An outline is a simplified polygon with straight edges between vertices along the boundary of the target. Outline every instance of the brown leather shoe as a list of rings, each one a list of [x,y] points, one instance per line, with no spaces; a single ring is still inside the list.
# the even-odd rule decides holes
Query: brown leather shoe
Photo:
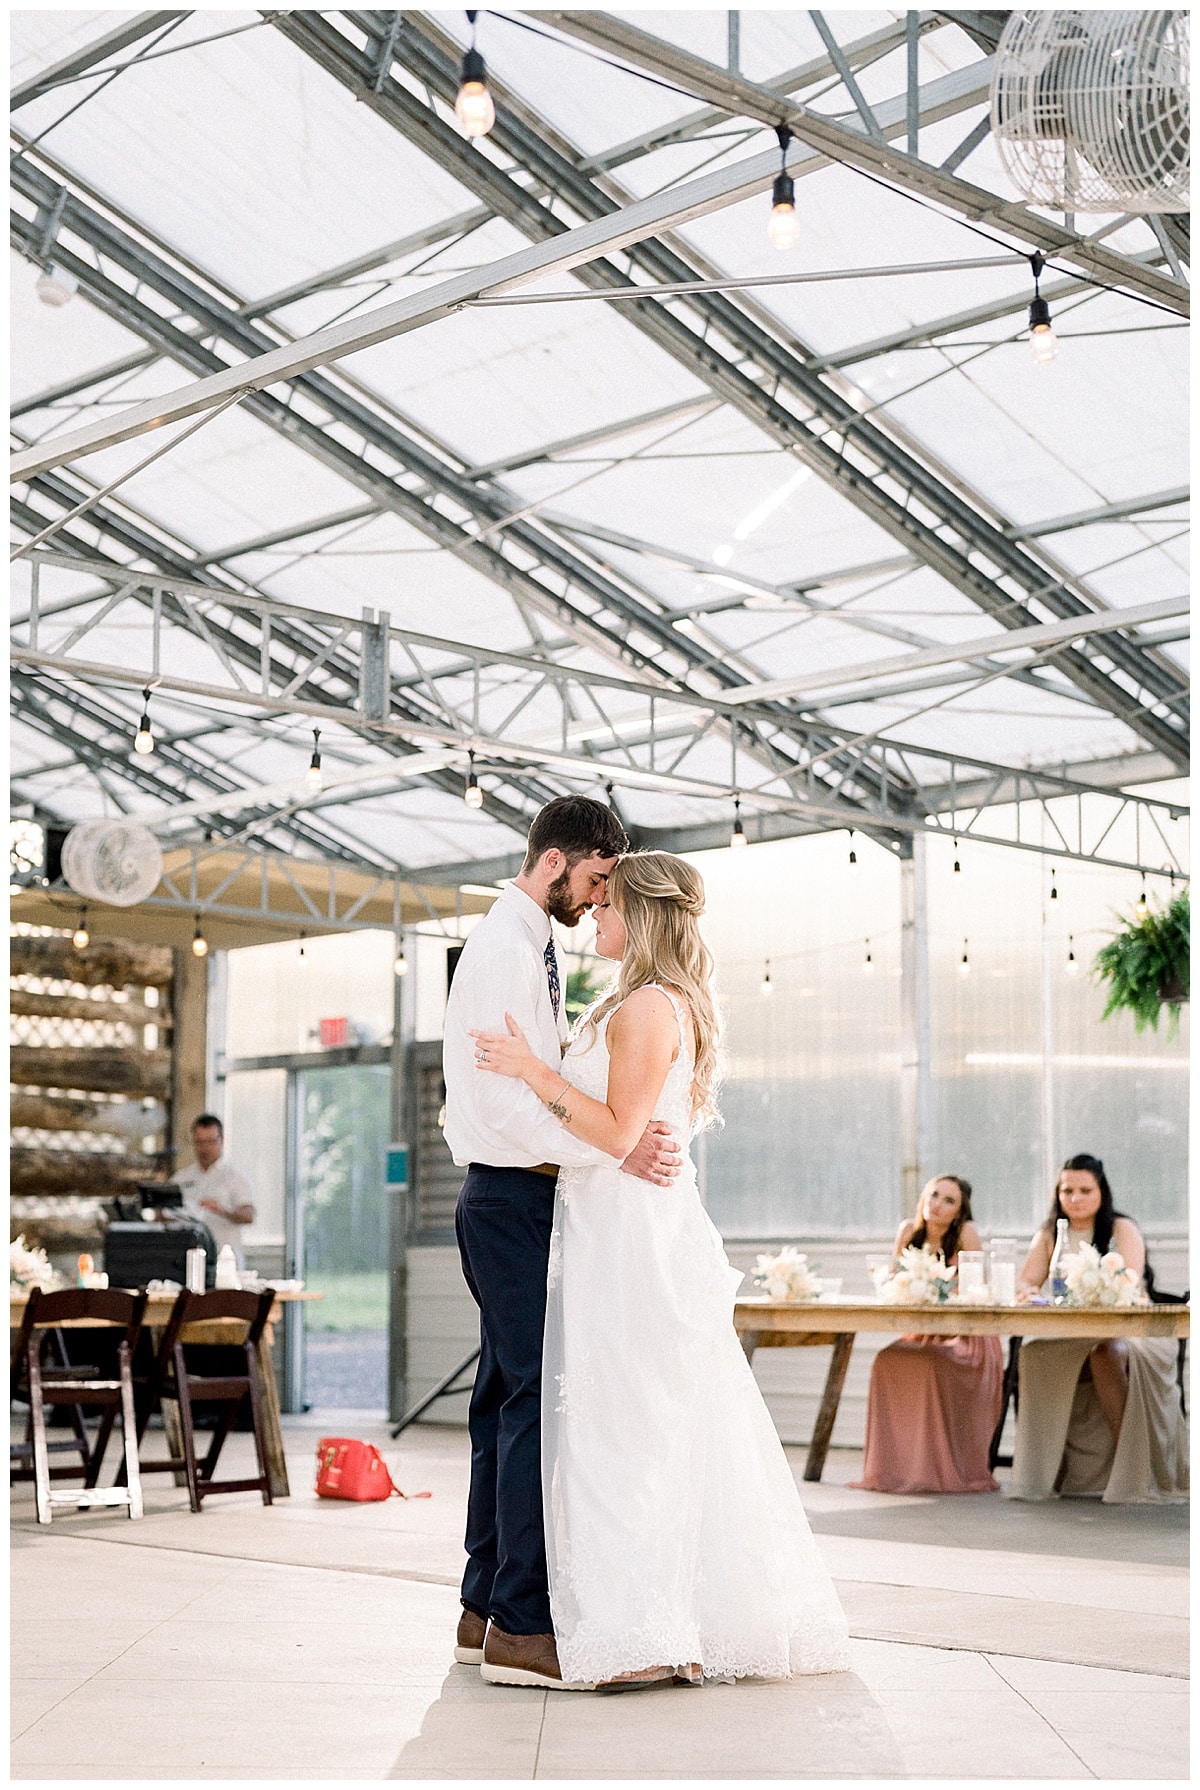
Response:
[[[458,1623],[454,1656],[456,1662],[473,1665],[482,1665],[484,1657],[484,1646],[487,1624],[484,1618],[464,1607]]]
[[[492,1623],[488,1627],[480,1676],[489,1683],[558,1690],[593,1690],[595,1685],[563,1681],[561,1675],[554,1636],[550,1634],[517,1636],[506,1633]]]

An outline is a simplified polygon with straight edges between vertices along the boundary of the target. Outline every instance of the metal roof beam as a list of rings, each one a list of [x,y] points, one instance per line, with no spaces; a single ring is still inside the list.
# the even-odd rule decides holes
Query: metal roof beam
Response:
[[[1057,616],[1088,612],[1098,605],[1081,581],[1010,541],[974,498],[901,444],[876,419],[863,417],[849,397],[807,366],[797,343],[784,347],[743,300],[708,294],[684,302],[696,325],[647,297],[622,313],[731,404],[805,462],[986,612],[1015,627],[1043,619],[1014,595],[1014,588]],[[376,91],[371,45],[384,34],[384,14],[342,14],[367,43],[359,48],[335,24],[336,15],[290,13],[273,17],[274,24],[330,73],[527,235],[544,240],[568,228],[560,214],[535,199],[404,86],[389,79]],[[558,204],[585,218],[608,214],[619,200],[580,174],[575,161],[500,108],[491,140],[530,174],[554,188]],[[1136,695],[1068,649],[1062,661],[1071,678],[1152,745],[1186,761],[1183,726],[1152,712]],[[458,64],[451,42],[424,15],[417,15],[398,43],[398,57],[421,84],[450,106],[457,88]],[[1118,649],[1125,670],[1182,718],[1179,670],[1123,644]],[[979,66],[932,84],[922,95],[922,107],[942,116],[987,95]],[[659,282],[688,278],[694,272],[677,245],[646,240],[630,251],[633,262]],[[630,285],[629,278],[603,259],[577,268],[580,281],[596,288]],[[906,116],[906,95],[874,108],[884,128]],[[794,170],[823,160],[792,146],[787,163]]]
[[[1152,509],[1169,508],[1189,502],[1190,487],[1182,486],[1143,497],[1124,499],[1086,510],[1070,513],[1035,524],[1012,528],[1006,531],[1013,540],[1022,540],[1141,515]]]
[[[493,214],[486,208],[477,207],[427,226],[382,246],[376,250],[239,307],[239,315],[248,318],[261,317],[400,258],[468,233],[488,222]]]
[[[783,124],[820,153],[878,175],[900,187],[931,198],[971,221],[990,224],[1047,255],[1054,255],[1080,268],[1086,276],[1151,298],[1184,316],[1190,313],[1190,295],[1186,286],[1058,225],[1025,205],[1007,200],[877,141],[852,123],[835,121],[772,94],[766,89],[609,14],[585,11],[564,12],[545,10],[539,18],[572,35],[655,74],[666,77],[737,116],[752,117],[772,127]],[[881,126],[880,108],[874,110]]]
[[[78,459],[213,408],[236,395],[256,393],[447,317],[472,297],[515,291],[553,272],[568,272],[606,255],[617,254],[653,234],[706,215],[768,189],[777,171],[778,156],[766,153],[606,215],[478,269],[457,275],[426,293],[411,296],[273,348],[155,399],[133,405],[119,414],[19,451],[10,461],[10,477],[15,481]]]
[[[49,684],[45,678],[17,671],[12,678],[11,699],[15,716],[36,731],[70,749],[77,761],[99,776],[111,775],[170,806],[188,795],[188,782],[216,794],[236,792],[239,786],[221,769],[166,743],[157,748],[152,761],[124,750],[114,753],[111,742],[115,735],[125,745],[129,738],[129,719],[101,702],[94,693]],[[278,830],[293,844],[302,844],[322,856],[378,870],[384,862],[360,851],[352,855],[335,838],[300,821],[263,811],[250,818],[261,829],[260,838]],[[69,713],[70,721],[57,714],[55,705]],[[173,781],[165,772],[173,772],[186,782]]]
[[[1102,636],[1188,613],[1191,598],[1184,595],[1070,620],[989,634],[979,639],[926,649],[909,655],[861,665],[846,665],[837,673],[826,671],[752,685],[725,698],[729,702],[781,700],[792,697],[808,697],[812,707],[820,707],[823,694],[880,678],[889,678],[948,664],[969,665],[1017,650],[1041,651],[1081,638]]]
[[[589,561],[535,520],[511,522],[520,502],[498,486],[485,491],[449,463],[449,450],[424,448],[325,376],[309,372],[293,383],[327,415],[419,476],[421,485],[396,477],[346,443],[344,427],[335,435],[311,416],[263,391],[248,396],[247,408],[372,495],[384,509],[397,513],[527,604],[567,628],[581,644],[598,648],[613,661],[638,664],[667,690],[698,672],[713,691],[740,681],[730,653],[719,659],[675,632],[657,600]],[[191,315],[199,332],[229,341],[239,353],[261,353],[270,336],[131,241],[73,196],[63,213],[68,227],[103,257],[115,261],[139,282],[136,293],[125,290],[80,256],[64,253],[63,260],[96,303],[185,365],[200,368],[219,364],[216,352],[146,305],[145,291],[157,291],[175,311]],[[25,159],[13,168],[18,190],[43,201],[59,189]],[[651,656],[630,646],[626,636],[635,629],[655,640],[657,651]],[[439,495],[476,519],[474,529],[465,528],[444,505],[433,506]],[[32,225],[14,216],[13,227],[19,244]],[[503,523],[504,540],[492,547],[486,535]],[[576,590],[595,606],[589,614],[572,600]],[[892,799],[905,799],[893,778]],[[795,722],[784,713],[778,723],[784,729]]]
[[[670,124],[656,127],[581,163],[580,170],[589,173],[613,170],[671,143],[693,139],[699,134],[728,120],[727,110],[717,107],[706,107]],[[901,24],[882,29],[842,46],[842,53],[849,66],[856,71],[866,67],[890,54],[906,42],[907,26]],[[762,84],[769,90],[779,94],[791,94],[828,78],[835,73],[833,60],[828,55],[811,60]],[[936,13],[919,14],[919,29],[923,34],[938,27],[941,21]]]
[[[104,62],[109,56],[119,53],[175,20],[182,20],[189,16],[188,11],[164,11],[138,14],[15,87],[10,94],[10,111],[15,111],[58,86],[75,79]]]
[[[74,376],[30,396],[16,401],[10,407],[10,419],[14,420],[24,415],[52,406],[65,399],[87,390],[111,378],[115,378],[153,364],[160,356],[156,350],[137,352],[105,365]]]
[[[593,429],[562,438],[540,447],[523,451],[469,470],[469,477],[482,480],[554,459],[584,447],[599,445],[622,438],[658,423],[683,419],[692,414],[697,420],[720,407],[720,401],[712,396],[703,396],[664,406]]]
[[[268,533],[198,556],[194,562],[197,568],[219,564],[266,550],[272,547],[307,538],[335,527],[344,526],[380,514],[379,506],[372,503],[347,509]]]

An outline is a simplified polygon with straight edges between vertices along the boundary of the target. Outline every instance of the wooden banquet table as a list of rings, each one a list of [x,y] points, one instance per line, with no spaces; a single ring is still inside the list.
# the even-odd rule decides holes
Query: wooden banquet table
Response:
[[[958,1304],[926,1305],[888,1305],[872,1297],[804,1302],[777,1301],[751,1296],[735,1301],[735,1327],[748,1360],[758,1348],[832,1345],[832,1356],[803,1474],[806,1481],[820,1481],[856,1336],[859,1332],[932,1335],[981,1335],[1099,1339],[1129,1337],[1185,1338],[1190,1335],[1190,1314],[1188,1305],[1152,1305],[1130,1308]]]
[[[278,1291],[257,1350],[263,1393],[262,1407],[265,1455],[272,1497],[290,1496],[283,1445],[278,1390],[272,1358],[275,1325],[282,1319],[284,1304],[317,1301],[325,1296],[317,1291]],[[246,1326],[231,1319],[187,1325],[183,1334],[186,1341],[201,1344],[241,1343]],[[177,1293],[154,1293],[149,1296],[143,1321],[157,1347],[175,1302]],[[164,1420],[167,1430],[168,1444],[173,1455],[183,1452],[176,1405],[164,1400]],[[13,1290],[10,1299],[10,1332],[20,1328],[28,1294]],[[87,1319],[61,1328],[89,1327]],[[182,1472],[175,1475],[177,1484],[186,1483]]]

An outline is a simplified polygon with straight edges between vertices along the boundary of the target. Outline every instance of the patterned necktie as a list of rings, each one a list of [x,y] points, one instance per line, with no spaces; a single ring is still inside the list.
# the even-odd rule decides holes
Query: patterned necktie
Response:
[[[559,1016],[561,1001],[561,991],[558,968],[553,937],[547,943],[544,954],[550,995],[555,1021]]]

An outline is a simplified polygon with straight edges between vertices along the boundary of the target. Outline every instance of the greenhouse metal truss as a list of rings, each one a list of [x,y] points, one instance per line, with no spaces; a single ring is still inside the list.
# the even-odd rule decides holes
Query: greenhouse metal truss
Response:
[[[1188,495],[1180,486],[1014,526],[880,405],[865,405],[848,371],[888,353],[1023,313],[1027,287],[831,353],[819,353],[678,233],[690,221],[769,188],[781,157],[763,151],[637,199],[616,174],[670,142],[701,142],[717,128],[787,126],[786,167],[796,181],[837,163],[987,230],[1013,260],[1037,251],[1053,264],[1042,292],[1066,296],[1088,280],[1182,317],[1188,310],[1185,219],[1165,219],[1147,250],[1128,255],[1089,235],[976,185],[957,172],[986,135],[978,120],[940,165],[921,159],[922,131],[985,104],[1000,13],[909,13],[890,27],[844,42],[814,13],[827,54],[760,85],[603,13],[539,13],[529,19],[691,94],[700,108],[596,156],[538,114],[534,97],[492,82],[498,118],[485,153],[453,126],[460,47],[431,14],[285,11],[261,19],[471,194],[476,206],[264,298],[231,289],[21,132],[19,110],[183,14],[143,14],[17,88],[11,239],[27,261],[63,270],[90,304],[145,344],[143,350],[60,380],[14,406],[14,555],[30,567],[13,637],[16,714],[60,755],[16,779],[17,798],[40,809],[39,772],[75,758],[121,810],[151,798],[175,815],[166,830],[181,844],[206,833],[386,871],[395,867],[345,823],[357,804],[424,787],[457,799],[468,763],[484,776],[484,813],[513,837],[478,873],[505,874],[535,808],[564,789],[607,789],[636,842],[691,850],[727,842],[735,795],[751,840],[851,826],[908,855],[913,837],[934,828],[1064,857],[1180,874],[1176,805],[1129,794],[1128,783],[1183,774],[1188,757],[1186,676],[1166,648],[1184,636],[1182,591],[1114,609],[1044,543],[1072,529],[1172,512]],[[647,571],[661,561],[712,579],[713,564],[525,496],[509,482],[519,470],[722,408],[747,422],[790,466],[808,469],[892,540],[892,554],[792,581],[726,580],[719,594],[672,606]],[[698,395],[479,466],[353,373],[347,356],[462,310],[552,298],[604,305],[690,375]],[[91,454],[138,437],[151,458],[232,404],[345,481],[346,508],[204,552],[149,515],[88,469]],[[333,530],[390,514],[505,592],[528,630],[527,645],[486,645],[398,625],[380,608],[355,616],[274,599],[235,568],[250,553],[285,544],[314,555]],[[862,726],[864,702],[1008,680],[1115,718],[1132,736],[1124,759],[1029,769],[906,740],[888,725]],[[306,337],[295,338],[276,314],[300,299],[476,231],[498,217],[531,246]],[[712,616],[756,604],[830,618],[879,637],[870,657],[779,679],[712,631]],[[346,730],[366,754],[317,790],[240,782],[223,764],[221,729],[268,736],[279,716]],[[992,625],[950,645],[887,617],[835,609],[838,584],[926,566]],[[198,708],[197,728],[162,739],[152,762],[129,756],[130,694],[148,688]],[[93,408],[125,376],[163,360],[193,381],[143,404]],[[977,47],[971,63],[920,85],[916,48],[928,32],[954,27]],[[909,51],[906,89],[868,105],[856,76],[902,47]],[[642,826],[624,810],[641,791],[680,798],[687,820]],[[470,875],[468,861],[418,866],[426,882]],[[835,84],[850,108],[836,118],[808,103]],[[93,636],[121,627],[121,660],[95,654]],[[1126,814],[1137,815],[1135,853],[1112,848]],[[85,587],[47,598],[55,574],[83,574]],[[194,666],[183,676],[169,641],[194,642]],[[558,294],[523,289],[558,273],[572,279]],[[992,829],[988,813],[1016,807],[1017,828]],[[63,404],[93,420],[57,434]]]

